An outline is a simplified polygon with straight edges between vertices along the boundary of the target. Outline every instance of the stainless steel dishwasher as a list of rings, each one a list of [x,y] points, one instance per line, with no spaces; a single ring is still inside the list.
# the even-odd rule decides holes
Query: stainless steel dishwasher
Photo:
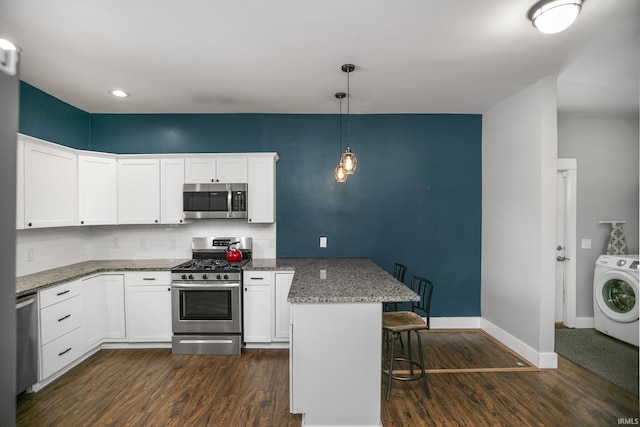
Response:
[[[28,389],[37,382],[38,346],[37,338],[38,330],[38,313],[37,294],[24,297],[18,298],[16,302],[17,328],[17,371],[16,394],[20,394]]]

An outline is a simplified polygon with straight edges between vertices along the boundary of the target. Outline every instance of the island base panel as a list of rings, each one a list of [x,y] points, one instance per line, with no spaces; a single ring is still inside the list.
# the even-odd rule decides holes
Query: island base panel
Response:
[[[291,381],[291,412],[304,414],[302,425],[309,426],[380,426],[381,370],[381,303],[293,303],[292,310]]]

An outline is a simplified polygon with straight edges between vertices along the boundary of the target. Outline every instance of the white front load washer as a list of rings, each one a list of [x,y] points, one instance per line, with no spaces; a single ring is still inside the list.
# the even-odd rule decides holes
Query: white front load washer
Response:
[[[596,262],[594,274],[594,313],[595,329],[603,333],[636,346],[639,345],[639,302],[640,297],[639,284],[639,255],[601,255]]]

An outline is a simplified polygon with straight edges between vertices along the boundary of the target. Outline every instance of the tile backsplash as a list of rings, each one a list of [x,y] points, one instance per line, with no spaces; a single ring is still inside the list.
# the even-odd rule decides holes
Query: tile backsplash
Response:
[[[253,258],[276,258],[276,224],[248,224],[242,221],[230,220],[202,220],[182,225],[142,225],[71,227],[25,230],[18,230],[16,242],[16,275],[21,276],[84,261],[103,259],[156,259],[191,258],[191,238],[202,236],[253,236]]]

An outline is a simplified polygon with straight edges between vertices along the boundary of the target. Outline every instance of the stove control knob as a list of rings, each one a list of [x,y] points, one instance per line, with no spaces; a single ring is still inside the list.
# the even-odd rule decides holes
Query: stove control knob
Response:
[[[216,279],[220,280],[221,279],[221,275],[219,273],[216,277]]]
[[[224,276],[225,281],[227,279],[229,279],[229,277],[226,273]]]
[[[208,278],[208,277],[205,273],[202,277],[203,280],[207,280]]]
[[[185,274],[184,274],[180,277],[184,280],[188,279],[187,278],[187,275]]]
[[[191,280],[195,279],[194,278],[193,274],[189,274],[188,278]]]

